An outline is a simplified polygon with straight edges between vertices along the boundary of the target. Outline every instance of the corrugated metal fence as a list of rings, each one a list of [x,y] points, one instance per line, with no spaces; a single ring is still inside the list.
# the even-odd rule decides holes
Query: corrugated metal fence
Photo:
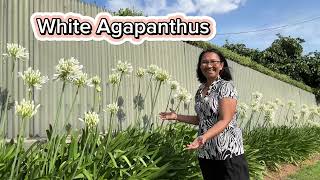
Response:
[[[18,43],[27,48],[30,53],[30,61],[19,64],[15,71],[15,76],[13,82],[7,82],[10,71],[10,63],[0,63],[0,86],[2,94],[8,87],[8,91],[13,94],[14,100],[21,100],[25,95],[26,88],[24,86],[21,79],[17,78],[17,72],[21,72],[30,66],[46,74],[51,78],[54,73],[57,64],[60,58],[75,56],[85,68],[84,70],[91,76],[96,75],[102,77],[102,108],[110,103],[111,89],[106,82],[108,77],[118,60],[127,61],[131,63],[135,69],[139,67],[146,67],[151,64],[155,64],[167,70],[173,77],[194,94],[198,86],[195,73],[197,58],[201,49],[182,42],[146,42],[138,46],[127,43],[117,46],[111,45],[104,41],[96,42],[92,41],[88,42],[42,42],[38,41],[34,38],[29,19],[33,12],[74,12],[93,17],[104,10],[75,0],[0,0],[0,53],[5,53],[6,43]],[[252,92],[259,91],[263,93],[267,99],[278,97],[284,101],[291,99],[297,102],[297,104],[303,104],[315,105],[315,95],[270,77],[253,70],[230,61],[229,63],[233,70],[234,79],[239,92],[241,101],[249,101]],[[45,136],[45,131],[55,116],[57,106],[62,84],[59,82],[51,82],[44,85],[41,91],[35,91],[34,100],[41,105],[38,113],[33,120],[30,121],[26,134],[30,136]],[[124,105],[123,109],[125,116],[119,120],[123,127],[127,126],[133,119],[134,115],[133,104],[133,98],[136,94],[138,81],[134,76],[124,78],[124,82],[121,86],[120,94],[124,100]],[[93,105],[93,88],[81,89],[72,118],[72,124],[76,127],[80,127],[79,117]],[[16,134],[20,124],[14,113],[13,107],[9,110],[8,137],[12,137]],[[70,108],[72,99],[75,93],[75,88],[71,87],[67,87],[63,104],[62,113],[65,117]],[[159,97],[155,113],[164,110],[169,92],[167,85],[162,87]],[[148,81],[145,77],[142,91],[145,90]],[[10,89],[8,85],[14,83],[14,88]],[[107,115],[105,112],[102,118],[107,120]],[[103,119],[99,126],[107,123]],[[193,108],[191,105],[189,113],[193,113]],[[147,111],[151,108],[146,107]]]

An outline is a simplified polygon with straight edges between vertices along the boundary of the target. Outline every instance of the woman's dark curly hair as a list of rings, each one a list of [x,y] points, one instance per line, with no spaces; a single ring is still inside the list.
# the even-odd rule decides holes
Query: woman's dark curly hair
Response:
[[[215,53],[219,56],[220,60],[224,63],[223,69],[219,72],[221,78],[228,81],[232,80],[232,78],[228,64],[225,58],[221,52],[216,49],[208,49],[203,51],[202,51],[200,55],[199,56],[197,68],[197,77],[199,82],[202,83],[206,83],[207,79],[206,78],[203,74],[200,68],[202,58],[204,55],[206,53],[210,52]]]

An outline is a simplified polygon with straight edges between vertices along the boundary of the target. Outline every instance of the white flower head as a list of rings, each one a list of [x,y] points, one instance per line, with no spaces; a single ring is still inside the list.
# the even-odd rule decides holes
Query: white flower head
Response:
[[[137,72],[136,70],[136,75],[138,78],[142,78],[145,74],[146,70],[143,68],[138,68]]]
[[[34,105],[34,101],[31,101],[23,99],[20,103],[20,105],[16,100],[15,105],[15,113],[20,117],[23,119],[29,119],[34,116],[37,112],[38,107],[39,109],[40,104],[36,106]]]
[[[151,76],[155,75],[156,71],[159,69],[161,69],[156,65],[152,64],[150,65],[149,65],[147,69],[147,73],[151,75]]]
[[[23,61],[29,59],[29,54],[27,50],[25,48],[18,44],[12,44],[8,43],[7,46],[7,53],[3,54],[4,57],[7,57],[12,58],[16,60],[21,60]]]
[[[97,125],[99,121],[99,115],[95,112],[88,111],[90,112],[86,112],[84,115],[84,116],[83,120],[82,118],[79,118],[80,121],[83,121],[88,128],[91,129],[97,126]]]
[[[177,90],[179,87],[180,86],[178,82],[173,80],[171,80],[170,82],[169,80],[170,89],[173,90]]]
[[[91,78],[91,83],[95,86],[96,86],[100,85],[101,81],[100,77],[99,76],[95,76]]]
[[[288,104],[289,108],[292,108],[296,106],[295,102],[293,100],[289,100],[287,104]]]
[[[192,97],[192,95],[184,88],[179,88],[179,89],[175,95],[173,96],[176,98],[180,101],[185,102],[190,101]]]
[[[266,104],[267,108],[274,110],[278,109],[277,108],[277,104],[274,102],[268,101]]]
[[[293,120],[296,121],[300,118],[300,115],[298,113],[294,112],[293,116]]]
[[[248,109],[249,108],[247,104],[243,103],[240,103],[238,107],[238,109],[239,115],[241,119],[246,118],[246,113]]]
[[[75,85],[78,87],[90,86],[91,87],[93,86],[91,82],[92,82],[91,79],[88,79],[88,75],[87,74],[82,72],[81,70],[79,73],[78,71],[78,73],[71,76],[70,77],[70,81]]]
[[[42,84],[44,84],[48,81],[48,77],[46,76],[41,76],[41,72],[38,70],[33,70],[30,66],[24,73],[18,72],[18,76],[22,78],[25,84],[31,88],[31,87],[35,87],[35,88],[40,90],[42,86]]]
[[[161,69],[157,69],[154,75],[155,80],[161,82],[165,82],[169,80],[170,76],[167,71]]]
[[[61,58],[58,64],[56,67],[56,72],[54,75],[53,79],[56,80],[69,81],[74,77],[72,76],[77,76],[81,71],[83,67],[84,66],[80,65],[78,60],[73,57],[72,57],[68,59]]]
[[[252,94],[253,101],[260,102],[263,96],[263,94],[257,91],[253,93]]]
[[[109,83],[113,85],[116,85],[120,83],[120,75],[118,73],[114,73],[114,74],[109,75]]]
[[[118,107],[117,103],[113,103],[108,105],[107,106],[105,110],[103,111],[108,112],[109,112],[113,115],[117,113],[119,109],[119,105]]]
[[[116,71],[120,73],[121,74],[127,74],[131,73],[133,69],[131,64],[127,62],[118,61],[117,66],[116,64],[116,69],[113,69],[111,70]]]

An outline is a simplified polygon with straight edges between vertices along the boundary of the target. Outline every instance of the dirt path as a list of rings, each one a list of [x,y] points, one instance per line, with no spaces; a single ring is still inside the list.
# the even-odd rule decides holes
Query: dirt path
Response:
[[[288,164],[281,166],[279,170],[277,171],[267,171],[267,175],[264,178],[264,180],[285,180],[288,176],[293,174],[303,167],[311,165],[313,165],[317,162],[320,161],[320,154],[315,154],[308,159],[298,164],[300,165],[297,166],[292,164]]]

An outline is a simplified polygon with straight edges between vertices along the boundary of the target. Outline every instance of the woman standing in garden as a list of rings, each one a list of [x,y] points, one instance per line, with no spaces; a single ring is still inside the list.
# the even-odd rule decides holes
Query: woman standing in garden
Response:
[[[202,51],[199,57],[197,68],[197,75],[198,79],[201,84],[195,96],[195,108],[197,115],[193,116],[176,114],[175,112],[161,112],[159,117],[163,120],[175,120],[190,124],[199,125],[198,136],[191,144],[187,145],[187,149],[198,149],[198,159],[202,174],[205,180],[211,180],[215,179],[220,180],[245,180],[249,179],[249,175],[247,161],[245,161],[242,134],[241,130],[237,125],[237,114],[236,110],[237,102],[237,92],[231,81],[232,77],[225,57],[218,51],[214,49]]]

